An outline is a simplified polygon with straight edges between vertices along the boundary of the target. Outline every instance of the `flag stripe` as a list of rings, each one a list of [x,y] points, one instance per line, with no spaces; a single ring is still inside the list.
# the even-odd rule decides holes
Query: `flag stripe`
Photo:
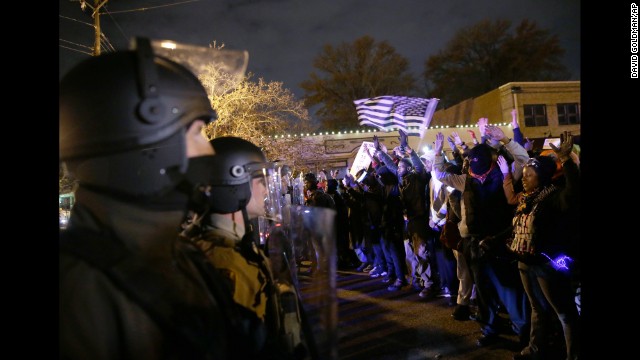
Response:
[[[407,135],[423,137],[425,130],[429,125],[439,99],[434,98],[430,99],[387,95],[370,98],[355,100],[356,110],[361,125],[366,125],[375,127],[381,130],[392,130],[396,128],[402,129]]]

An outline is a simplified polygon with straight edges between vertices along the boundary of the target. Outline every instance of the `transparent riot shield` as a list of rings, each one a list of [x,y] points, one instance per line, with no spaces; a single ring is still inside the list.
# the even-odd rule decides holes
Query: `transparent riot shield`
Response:
[[[274,224],[268,233],[268,251],[276,283],[284,290],[290,289],[296,294],[299,304],[298,315],[301,326],[301,337],[313,359],[337,359],[337,317],[335,229],[334,225],[336,212],[331,209],[302,206],[284,206],[282,213],[282,225]],[[285,325],[289,319],[293,323],[293,315],[287,320],[285,313]]]
[[[304,205],[304,185],[303,176],[301,172],[298,177],[294,178],[292,182],[292,205]]]
[[[171,40],[157,40],[151,39],[151,45],[155,54],[166,57],[183,65],[190,69],[200,80],[211,95],[218,96],[233,90],[243,79],[248,65],[248,52],[244,50],[234,50],[215,48],[175,42]]]

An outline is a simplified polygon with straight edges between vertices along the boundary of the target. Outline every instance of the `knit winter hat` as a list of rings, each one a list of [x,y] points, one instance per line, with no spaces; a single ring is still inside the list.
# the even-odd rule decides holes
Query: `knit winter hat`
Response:
[[[327,182],[327,192],[334,192],[337,190],[338,186],[338,181],[335,179],[328,179]]]
[[[543,156],[547,156],[551,157],[555,160],[556,164],[556,167],[553,175],[552,176],[552,181],[554,181],[563,176],[563,168],[562,164],[553,150],[544,150],[538,155]]]
[[[493,153],[494,151],[490,145],[484,144],[479,144],[470,149],[468,156],[471,171],[475,174],[480,175],[486,173],[491,167],[493,159]]]
[[[541,187],[545,187],[551,183],[553,176],[556,171],[556,161],[554,157],[541,155],[530,159],[525,166],[529,167],[535,171],[538,176],[538,181]]]

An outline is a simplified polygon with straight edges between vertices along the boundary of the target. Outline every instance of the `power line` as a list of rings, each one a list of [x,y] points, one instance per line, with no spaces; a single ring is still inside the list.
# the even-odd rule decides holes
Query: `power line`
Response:
[[[77,46],[86,48],[92,51],[93,49],[92,47],[76,43],[75,43],[71,41],[65,40],[60,38],[59,41],[66,42]]]
[[[86,54],[90,56],[93,56],[93,52],[87,52],[76,49],[71,48],[66,46],[60,45],[59,46],[59,47],[67,49],[81,53]]]
[[[62,18],[73,21],[78,22],[92,27],[96,27],[93,25],[95,24],[89,23],[75,19],[71,18],[61,15],[58,16],[61,18]]]
[[[121,13],[131,12],[140,11],[145,11],[147,10],[171,6],[180,5],[187,3],[196,2],[201,0],[189,0],[185,1],[168,4],[149,7],[145,7],[136,9],[127,10],[115,11],[111,12],[112,14]]]

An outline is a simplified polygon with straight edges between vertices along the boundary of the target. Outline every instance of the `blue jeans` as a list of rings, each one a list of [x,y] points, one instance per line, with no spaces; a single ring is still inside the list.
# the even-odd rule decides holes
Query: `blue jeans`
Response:
[[[407,268],[405,259],[406,255],[402,238],[395,238],[391,237],[389,238],[382,237],[381,242],[383,251],[386,256],[388,276],[391,279],[399,279],[406,283]]]
[[[530,319],[530,306],[521,282],[518,278],[518,269],[512,260],[490,255],[484,258],[478,258],[472,255],[474,246],[477,246],[477,239],[471,238],[463,238],[463,253],[467,261],[475,283],[477,293],[479,322],[483,324],[483,334],[491,335],[499,333],[498,315],[499,305],[501,301],[509,315],[514,330],[521,338],[529,333]]]

